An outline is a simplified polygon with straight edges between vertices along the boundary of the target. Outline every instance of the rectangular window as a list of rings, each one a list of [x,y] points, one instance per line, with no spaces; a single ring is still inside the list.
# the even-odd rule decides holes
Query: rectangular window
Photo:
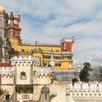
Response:
[[[21,80],[26,80],[26,73],[25,72],[21,72],[20,77]]]
[[[54,64],[56,65],[54,66],[61,66],[61,63],[59,62]]]
[[[45,60],[46,59],[50,59],[52,57],[49,55],[44,55]]]
[[[60,56],[54,56],[54,59],[62,59],[62,57]]]

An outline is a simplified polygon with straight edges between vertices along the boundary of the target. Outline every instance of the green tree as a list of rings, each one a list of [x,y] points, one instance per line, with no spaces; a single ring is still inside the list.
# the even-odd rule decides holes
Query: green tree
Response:
[[[102,67],[100,67],[99,72],[99,82],[101,82],[102,80]]]
[[[91,68],[91,66],[89,62],[85,62],[83,65],[83,69],[81,69],[79,76],[80,80],[84,82],[89,82],[89,71],[93,70]]]

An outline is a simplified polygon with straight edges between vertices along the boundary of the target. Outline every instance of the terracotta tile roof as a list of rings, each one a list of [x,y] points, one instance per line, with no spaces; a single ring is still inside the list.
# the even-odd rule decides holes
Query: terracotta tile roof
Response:
[[[10,67],[12,66],[8,63],[0,63],[0,67]]]

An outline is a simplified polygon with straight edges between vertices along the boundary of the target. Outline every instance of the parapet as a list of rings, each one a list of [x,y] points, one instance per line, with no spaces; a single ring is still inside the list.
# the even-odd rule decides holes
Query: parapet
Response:
[[[42,67],[37,67],[34,71],[34,75],[33,84],[38,85],[36,84],[40,85],[44,85],[45,83],[45,85],[53,83],[52,82],[52,68],[50,67],[46,67],[40,68]]]
[[[72,42],[73,44],[74,40],[73,38],[63,38],[60,42],[60,43],[67,42]]]
[[[12,65],[16,65],[18,63],[23,63],[21,64],[27,63],[31,63],[29,64],[36,63],[40,64],[40,58],[38,57],[26,56],[15,56],[11,58],[11,63]]]
[[[50,67],[42,67],[44,68],[39,67],[34,70],[35,72],[35,77],[41,78],[40,77],[42,78],[45,77],[48,78],[46,77],[51,77],[52,72],[52,68]]]
[[[20,23],[20,15],[18,14],[16,15],[12,13],[14,12],[10,12],[8,16],[10,20],[14,20],[14,19],[19,21]]]

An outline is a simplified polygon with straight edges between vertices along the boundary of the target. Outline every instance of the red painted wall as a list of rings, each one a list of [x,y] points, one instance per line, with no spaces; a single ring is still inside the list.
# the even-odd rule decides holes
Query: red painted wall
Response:
[[[72,42],[63,42],[61,45],[61,50],[64,51],[72,52]]]

